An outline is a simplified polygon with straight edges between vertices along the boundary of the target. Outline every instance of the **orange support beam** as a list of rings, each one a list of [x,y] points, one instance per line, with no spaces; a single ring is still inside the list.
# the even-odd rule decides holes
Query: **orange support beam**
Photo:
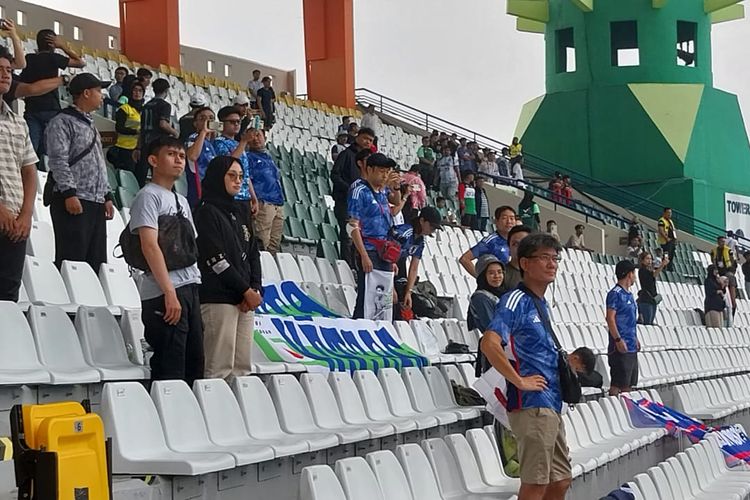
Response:
[[[120,26],[120,38],[122,52],[132,61],[138,61],[153,67],[157,68],[162,64],[169,66],[180,67],[179,5],[179,0],[119,0]]]
[[[354,54],[353,31],[353,0],[303,0],[308,99],[349,108],[355,107]]]

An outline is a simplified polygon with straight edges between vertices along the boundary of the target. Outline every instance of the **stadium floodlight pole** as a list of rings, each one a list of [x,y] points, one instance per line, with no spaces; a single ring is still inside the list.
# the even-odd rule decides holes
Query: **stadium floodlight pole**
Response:
[[[750,145],[736,96],[713,87],[711,33],[714,24],[744,18],[743,0],[507,0],[507,13],[516,16],[518,31],[544,34],[546,47],[546,93],[523,106],[515,133],[522,140],[524,151],[578,174],[612,185],[625,186],[634,194],[719,226],[725,226],[725,193],[750,196]],[[591,193],[618,204],[618,194],[603,188],[591,187]],[[693,233],[693,228],[683,224],[681,229]]]

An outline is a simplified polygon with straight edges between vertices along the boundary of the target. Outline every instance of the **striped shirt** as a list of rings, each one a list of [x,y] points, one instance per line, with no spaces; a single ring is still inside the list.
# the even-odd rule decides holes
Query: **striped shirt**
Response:
[[[0,203],[12,213],[17,216],[22,208],[24,197],[24,192],[21,172],[24,166],[37,164],[38,160],[31,143],[27,124],[24,119],[16,115],[4,101],[0,101]]]

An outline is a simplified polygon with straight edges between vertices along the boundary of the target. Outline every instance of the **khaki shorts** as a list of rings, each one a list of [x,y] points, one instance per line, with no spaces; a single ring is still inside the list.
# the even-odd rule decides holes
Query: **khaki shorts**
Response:
[[[509,412],[509,418],[511,429],[516,436],[520,469],[520,479],[523,484],[544,485],[572,478],[571,467],[568,448],[566,443],[564,426],[560,414],[548,408],[530,408]]]

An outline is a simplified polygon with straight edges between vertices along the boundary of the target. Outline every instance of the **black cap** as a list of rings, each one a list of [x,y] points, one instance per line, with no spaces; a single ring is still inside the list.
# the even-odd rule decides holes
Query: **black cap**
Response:
[[[90,73],[80,73],[71,80],[68,86],[69,92],[73,95],[80,95],[85,90],[95,88],[107,88],[111,83],[111,81],[102,81]]]
[[[428,221],[435,229],[442,229],[442,217],[440,213],[436,208],[429,206],[422,208],[418,216]]]
[[[377,167],[392,168],[396,168],[397,164],[394,160],[388,157],[381,153],[374,153],[367,158],[367,166]]]
[[[636,265],[632,261],[628,260],[623,260],[618,262],[615,269],[615,273],[618,280],[622,279],[626,276],[631,272],[636,270]]]

